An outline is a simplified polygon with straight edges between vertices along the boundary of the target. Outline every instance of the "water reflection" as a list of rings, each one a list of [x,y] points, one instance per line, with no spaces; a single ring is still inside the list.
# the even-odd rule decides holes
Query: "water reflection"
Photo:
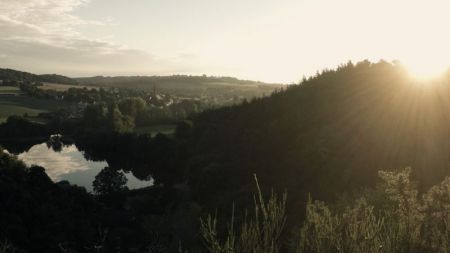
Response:
[[[91,161],[87,160],[74,144],[57,146],[44,142],[33,146],[27,151],[18,154],[18,157],[24,161],[28,165],[34,164],[46,168],[46,172],[53,181],[58,182],[56,181],[66,180],[73,184],[85,187],[88,191],[92,191],[92,183],[99,171],[109,164],[105,161]],[[128,180],[127,186],[131,189],[139,188],[151,185],[153,181],[142,181],[137,179],[130,173],[125,173]]]

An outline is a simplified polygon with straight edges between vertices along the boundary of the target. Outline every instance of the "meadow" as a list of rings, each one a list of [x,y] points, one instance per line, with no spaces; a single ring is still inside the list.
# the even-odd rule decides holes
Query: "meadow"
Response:
[[[14,87],[8,86],[0,87],[0,122],[4,122],[9,116],[16,115],[26,115],[30,117],[38,116],[39,113],[49,112],[67,106],[67,103],[48,99],[44,99],[28,97],[22,94],[18,87]]]
[[[71,85],[67,84],[51,83],[44,82],[42,86],[39,86],[40,89],[45,90],[46,90],[65,91],[71,88],[81,88],[94,89],[98,89],[99,87],[84,85]]]

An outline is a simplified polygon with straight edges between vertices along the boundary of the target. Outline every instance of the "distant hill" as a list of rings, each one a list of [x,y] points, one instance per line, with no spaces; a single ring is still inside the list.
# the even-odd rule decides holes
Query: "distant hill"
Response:
[[[60,84],[64,84],[77,85],[78,83],[75,79],[67,77],[62,75],[52,74],[41,74],[43,75],[38,75],[38,80],[42,82],[56,83]]]
[[[76,78],[79,84],[86,85],[92,85],[108,87],[130,88],[146,90],[164,90],[173,94],[184,95],[198,95],[203,94],[209,96],[237,96],[249,98],[272,94],[273,91],[282,87],[280,84],[269,84],[257,81],[241,80],[231,77],[194,76],[180,75],[174,75],[170,76],[127,76],[107,77],[101,76],[81,78]]]
[[[269,84],[256,81],[242,80],[232,77],[195,76],[181,75],[174,75],[170,76],[117,76],[113,77],[105,76],[100,76],[79,78],[75,78],[80,84],[89,85],[109,86],[135,88],[147,88],[156,85],[166,89],[191,88],[197,88],[204,85],[228,86],[257,87],[261,85],[280,85],[278,84]]]
[[[179,75],[174,75],[170,76],[117,76],[113,77],[105,76],[100,76],[80,78],[76,78],[79,84],[127,88],[141,89],[148,90],[154,88],[173,91],[176,90],[187,92],[202,89],[231,89],[229,88],[249,89],[253,90],[258,89],[265,90],[270,92],[274,89],[279,88],[280,84],[269,84],[261,82],[245,80],[240,80],[236,78],[232,77],[195,76]]]
[[[20,71],[11,69],[4,69],[0,68],[0,80],[11,81],[18,81],[41,82],[47,82],[52,83],[67,84],[74,85],[78,84],[77,81],[71,78],[65,76],[54,74],[45,74],[39,75],[27,72]]]

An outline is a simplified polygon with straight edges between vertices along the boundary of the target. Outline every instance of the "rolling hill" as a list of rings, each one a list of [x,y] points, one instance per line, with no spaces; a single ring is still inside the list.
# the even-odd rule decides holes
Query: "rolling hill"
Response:
[[[0,80],[9,81],[18,81],[41,82],[47,82],[52,83],[67,84],[76,85],[77,81],[71,78],[62,75],[52,74],[45,74],[39,75],[21,71],[10,69],[8,69],[0,68]]]
[[[79,84],[107,87],[113,87],[139,89],[146,90],[163,90],[172,94],[185,95],[195,95],[204,94],[210,96],[234,95],[248,97],[248,98],[257,96],[268,95],[275,90],[283,86],[279,84],[270,84],[256,81],[242,80],[231,77],[195,76],[178,75],[170,76],[124,76],[108,77],[102,76],[79,78],[75,78]]]

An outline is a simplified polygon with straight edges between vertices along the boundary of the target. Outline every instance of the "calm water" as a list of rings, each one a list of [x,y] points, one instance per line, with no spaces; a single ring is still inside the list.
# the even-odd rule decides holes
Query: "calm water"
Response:
[[[66,180],[73,184],[85,187],[88,191],[92,191],[92,183],[99,172],[109,164],[105,161],[96,162],[86,160],[81,151],[79,151],[75,145],[64,146],[60,152],[55,151],[44,142],[43,143],[32,146],[29,150],[18,155],[18,157],[28,165],[38,165],[46,168],[46,172],[53,181],[57,182],[62,180]],[[135,189],[152,185],[152,181],[141,181],[134,177],[131,172],[125,174],[128,180],[127,186],[131,189]]]

